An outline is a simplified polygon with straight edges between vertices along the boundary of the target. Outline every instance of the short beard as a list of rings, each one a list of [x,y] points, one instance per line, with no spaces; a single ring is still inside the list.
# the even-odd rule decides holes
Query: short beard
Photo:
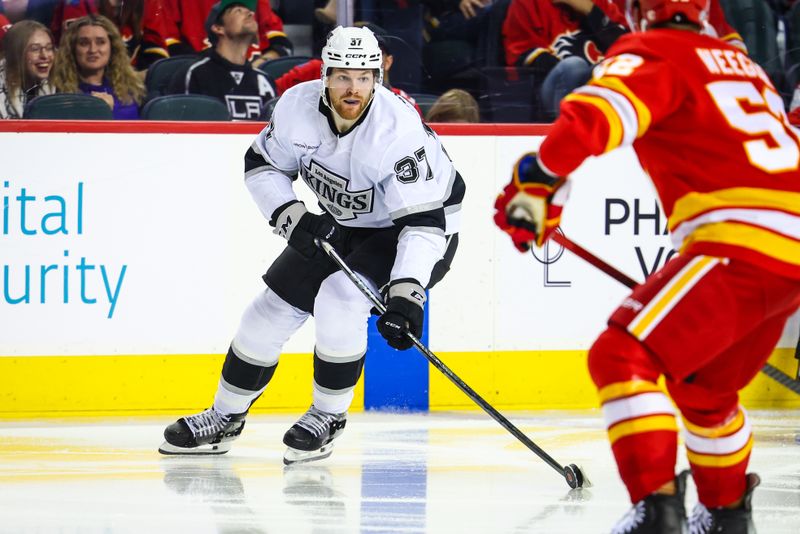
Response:
[[[353,117],[348,117],[344,115],[336,104],[333,105],[333,108],[340,117],[346,120],[354,120],[358,118],[363,112],[366,107],[368,101],[362,99],[360,108]]]

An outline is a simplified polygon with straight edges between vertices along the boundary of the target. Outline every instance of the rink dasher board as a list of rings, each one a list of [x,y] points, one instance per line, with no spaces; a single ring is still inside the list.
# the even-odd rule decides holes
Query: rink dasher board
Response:
[[[260,276],[285,245],[265,222],[242,182],[243,156],[260,126],[239,124],[162,125],[158,134],[154,123],[95,123],[91,126],[60,123],[63,130],[33,122],[7,121],[0,133],[0,157],[4,162],[0,177],[0,325],[0,365],[17,365],[31,357],[80,358],[82,373],[91,372],[98,358],[140,358],[146,375],[150,360],[182,368],[186,356],[196,355],[196,373],[213,382],[244,307],[263,286]],[[430,294],[430,348],[448,357],[454,369],[470,379],[476,390],[499,391],[495,402],[550,407],[584,407],[595,402],[584,368],[584,352],[604,326],[606,317],[628,293],[624,287],[553,244],[529,254],[518,254],[492,223],[494,197],[507,182],[514,160],[540,143],[547,126],[440,126],[446,149],[467,183],[458,253],[448,276]],[[661,208],[632,151],[619,150],[588,161],[576,172],[562,227],[572,239],[638,280],[664,263],[673,251]],[[430,408],[456,406],[464,402],[433,374],[430,383]],[[283,348],[288,355],[307,355],[313,345],[313,321],[309,321]],[[783,368],[793,365],[790,352],[797,342],[798,316],[789,322],[777,355]],[[565,400],[548,384],[571,374],[587,392]],[[301,375],[302,389],[307,389],[309,357],[288,357],[282,374]],[[292,408],[295,396],[288,385],[275,391],[275,404]],[[295,190],[308,207],[317,205],[314,195],[299,181]],[[0,414],[15,405],[16,401],[0,402]],[[478,372],[492,360],[495,373]],[[529,384],[534,371],[542,384]],[[10,390],[30,387],[15,381]],[[518,376],[529,376],[528,382],[517,384]]]

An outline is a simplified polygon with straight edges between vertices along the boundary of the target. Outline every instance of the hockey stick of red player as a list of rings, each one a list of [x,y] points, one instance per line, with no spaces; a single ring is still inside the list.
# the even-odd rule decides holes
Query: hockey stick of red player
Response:
[[[629,288],[633,289],[639,283],[594,255],[579,245],[575,243],[558,230],[551,234],[551,239],[584,260]],[[796,394],[800,395],[800,383],[779,369],[769,363],[765,363],[761,370],[765,374]]]
[[[633,279],[597,257],[579,245],[575,243],[563,234],[559,228],[551,234],[551,239],[593,266],[602,271],[629,288],[635,287],[638,283]]]
[[[588,487],[591,485],[579,467],[574,464],[563,466],[554,459],[536,444],[464,382],[452,371],[413,334],[406,332],[407,336],[417,349],[421,353],[427,358],[429,362],[441,372],[475,403],[528,448],[564,477],[570,488]],[[330,244],[322,239],[315,239],[316,243],[339,267],[381,314],[385,312],[386,308],[383,302],[344,261]]]

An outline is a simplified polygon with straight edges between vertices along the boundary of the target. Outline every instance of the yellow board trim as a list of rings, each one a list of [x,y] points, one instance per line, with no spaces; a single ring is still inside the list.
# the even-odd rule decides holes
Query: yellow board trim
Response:
[[[124,416],[192,413],[208,406],[212,400],[224,359],[223,355],[143,355],[129,356],[0,356],[0,419],[62,418],[117,415]],[[437,352],[437,356],[465,382],[498,410],[573,409],[599,409],[597,391],[588,374],[585,351],[557,351]],[[283,354],[272,382],[251,411],[255,413],[283,413],[304,411],[310,403],[313,366],[312,354]],[[760,372],[748,387],[740,392],[741,404],[749,409],[768,408],[800,408],[800,397]],[[431,411],[480,411],[479,407],[434,367],[429,366],[429,398]],[[797,366],[793,348],[776,349],[769,362],[792,377],[796,376]],[[363,378],[356,387],[352,411],[363,410]]]
[[[735,453],[726,455],[712,455],[695,453],[690,450],[686,451],[688,460],[691,464],[704,467],[713,467],[720,468],[729,467],[740,463],[745,460],[750,453],[753,445],[753,438],[752,434],[744,447]]]
[[[564,98],[564,101],[578,101],[587,103],[596,107],[605,116],[609,126],[609,135],[604,152],[608,152],[620,146],[623,136],[623,129],[621,119],[609,102],[602,98],[597,96],[578,93],[571,93]]]
[[[0,357],[0,418],[65,417],[95,415],[119,415],[191,413],[208,407],[213,401],[225,355],[192,354],[188,355],[73,356]],[[265,392],[252,409],[252,413],[305,411],[312,402],[313,354],[283,354],[273,379]],[[356,386],[353,410],[363,410],[363,380]]]
[[[585,351],[509,351],[487,352],[436,352],[437,356],[460,378],[496,409],[579,409],[598,408],[596,390],[588,373]],[[454,410],[479,410],[481,409],[436,368],[429,366],[429,409],[433,411]]]
[[[678,429],[675,417],[671,415],[654,415],[634,419],[613,425],[608,431],[609,440],[612,445],[621,438],[636,434],[657,431],[671,431],[677,433]]]

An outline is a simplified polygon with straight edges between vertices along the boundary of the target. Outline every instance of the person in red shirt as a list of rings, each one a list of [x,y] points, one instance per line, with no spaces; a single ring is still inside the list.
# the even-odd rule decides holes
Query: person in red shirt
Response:
[[[51,28],[58,42],[63,31],[71,22],[88,15],[102,15],[113,21],[119,30],[131,58],[131,63],[137,70],[144,70],[155,61],[168,56],[166,39],[169,33],[169,15],[163,0],[131,0],[127,1],[117,0],[60,0],[54,10]]]
[[[4,14],[0,10],[0,53],[3,49],[2,43],[5,35],[8,31],[12,25],[10,21],[6,18]],[[0,2],[0,9],[2,4]]]
[[[521,251],[544,242],[557,227],[570,183],[568,176],[587,158],[621,147],[632,147],[660,197],[677,255],[632,292],[609,318],[608,326],[589,350],[588,368],[598,390],[614,458],[634,506],[613,532],[681,533],[687,527],[683,500],[687,474],[675,475],[678,435],[676,406],[682,416],[686,452],[700,501],[688,521],[691,532],[752,532],[751,497],[760,477],[745,473],[753,444],[750,419],[738,401],[738,391],[750,382],[769,357],[791,315],[800,307],[800,135],[788,122],[782,99],[763,69],[736,47],[701,32],[709,0],[637,0],[631,19],[644,31],[621,36],[595,70],[591,82],[568,95],[561,104],[561,114],[537,153],[525,154],[515,165],[512,180],[496,200],[495,222]],[[672,401],[656,383],[662,375]]]
[[[169,22],[170,33],[167,39],[168,49],[171,55],[197,53],[211,46],[205,31],[206,18],[216,0],[164,0],[171,14]],[[259,59],[266,60],[293,54],[293,45],[283,29],[283,22],[273,11],[269,0],[253,0],[242,3],[249,6],[253,2],[259,29],[258,42],[253,44],[249,56],[251,60]]]
[[[543,77],[539,95],[541,106],[548,118],[553,118],[557,115],[560,100],[572,90],[588,81],[593,66],[601,60],[608,47],[621,35],[627,31],[625,17],[611,0],[512,0],[505,18],[502,30],[507,64],[536,69]]]

